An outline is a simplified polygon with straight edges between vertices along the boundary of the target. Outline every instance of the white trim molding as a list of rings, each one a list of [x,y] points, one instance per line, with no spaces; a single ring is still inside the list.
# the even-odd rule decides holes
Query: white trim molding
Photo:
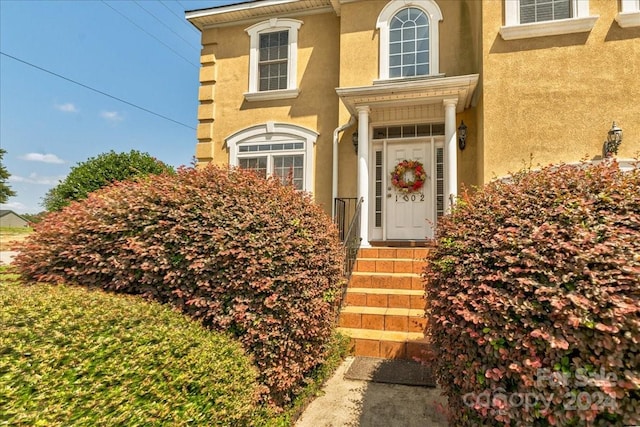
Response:
[[[314,164],[313,160],[314,146],[319,135],[318,133],[307,128],[292,124],[268,121],[262,124],[255,125],[238,131],[224,139],[229,151],[229,166],[238,166],[239,146],[243,144],[255,144],[275,142],[281,143],[292,142],[304,142],[304,181],[303,190],[309,192],[313,192],[313,168]],[[251,154],[259,154],[259,152]]]
[[[376,27],[379,31],[379,80],[385,80],[390,79],[389,74],[389,45],[390,21],[401,10],[412,7],[422,10],[427,16],[429,20],[429,76],[439,75],[439,21],[443,21],[443,15],[438,5],[432,0],[391,0],[383,9],[380,14],[376,23]],[[404,78],[400,77],[393,80]]]
[[[640,0],[621,0],[621,11],[617,15],[615,19],[620,27],[624,28],[640,26]]]
[[[298,20],[286,18],[274,18],[261,22],[244,29],[250,37],[249,72],[249,78],[248,91],[244,95],[248,102],[249,101],[295,98],[298,94],[297,81],[298,32],[303,22]],[[262,34],[280,31],[288,31],[289,35],[288,40],[289,44],[287,62],[287,88],[283,90],[267,91],[259,91],[259,47],[260,35]]]
[[[500,34],[504,40],[511,40],[538,37],[577,33],[588,32],[592,30],[599,15],[589,16],[589,0],[571,0],[572,18],[545,21],[521,24],[520,21],[520,0],[504,0],[505,20],[505,25],[500,28]]]

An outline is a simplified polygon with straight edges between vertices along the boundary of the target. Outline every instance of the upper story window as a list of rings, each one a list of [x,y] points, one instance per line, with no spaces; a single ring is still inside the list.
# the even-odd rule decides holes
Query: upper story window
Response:
[[[421,9],[413,8],[406,8],[395,14],[392,19],[389,31],[390,35],[389,58],[389,78],[402,77],[420,76],[429,74],[429,39],[428,35],[429,27],[429,21],[426,15]]]
[[[263,177],[274,176],[285,182],[291,182],[296,189],[311,192],[313,188],[313,147],[317,139],[318,134],[308,129],[294,125],[281,123],[267,122],[237,132],[226,139],[229,152],[229,161],[230,165],[253,170]]]
[[[245,30],[250,37],[249,72],[249,90],[245,94],[245,100],[250,101],[293,98],[298,95],[297,80],[297,49],[298,31],[303,22],[292,19],[282,19],[275,18],[253,25]]]
[[[589,0],[505,0],[505,25],[499,29],[503,39],[507,40],[585,32],[591,31],[598,17],[589,15]]]
[[[407,0],[402,2],[392,1],[387,4],[378,17],[377,26],[380,32],[380,41],[379,76],[381,80],[413,77],[439,75],[439,39],[438,24],[442,17],[441,11],[436,3],[431,0]]]
[[[621,9],[615,18],[619,25],[623,28],[640,26],[640,0],[621,0]]]
[[[520,24],[563,19],[567,19],[571,17],[571,0],[520,0]]]
[[[259,91],[281,90],[288,88],[289,42],[289,31],[279,31],[259,35],[260,38],[258,76],[259,82]]]

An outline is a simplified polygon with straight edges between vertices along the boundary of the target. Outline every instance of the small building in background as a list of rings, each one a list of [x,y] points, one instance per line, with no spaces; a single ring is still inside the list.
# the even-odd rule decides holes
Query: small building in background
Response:
[[[10,210],[0,210],[0,227],[15,228],[20,228],[27,227],[29,223],[28,221],[19,215],[14,212]]]

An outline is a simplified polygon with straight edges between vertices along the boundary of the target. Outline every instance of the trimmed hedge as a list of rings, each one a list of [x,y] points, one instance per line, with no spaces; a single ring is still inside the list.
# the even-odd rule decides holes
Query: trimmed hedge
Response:
[[[619,426],[640,424],[640,170],[622,173],[614,161],[596,165],[546,167],[539,171],[518,173],[509,181],[496,181],[472,194],[464,193],[453,213],[439,222],[436,247],[430,254],[425,272],[428,307],[428,333],[433,343],[433,352],[428,359],[434,366],[438,380],[448,398],[452,426]]]
[[[183,168],[174,176],[150,176],[137,182],[119,183],[91,194],[85,201],[74,203],[58,213],[51,213],[39,224],[13,263],[28,280],[73,283],[143,296],[170,304],[208,326],[233,333],[254,357],[260,372],[260,380],[267,389],[271,403],[281,407],[303,385],[305,375],[322,362],[334,323],[342,281],[341,252],[334,224],[309,196],[273,178],[265,180],[248,171],[210,166],[202,169]]]
[[[238,343],[228,336],[207,330],[193,321],[158,304],[145,302],[136,297],[108,294],[101,291],[61,285],[27,285],[7,280],[8,274],[0,275],[0,400],[0,425],[60,426],[77,425],[193,425],[246,426],[262,417],[258,402],[257,371]]]

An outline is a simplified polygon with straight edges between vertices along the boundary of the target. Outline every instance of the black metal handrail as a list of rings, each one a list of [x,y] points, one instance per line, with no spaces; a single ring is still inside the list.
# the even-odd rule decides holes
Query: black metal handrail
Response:
[[[358,199],[354,197],[355,198],[336,198],[334,201],[334,221],[338,229],[340,241],[344,242],[348,228],[353,219]]]
[[[344,277],[349,278],[353,269],[361,242],[361,220],[361,208],[363,200],[361,197],[355,205],[349,226],[343,238],[344,261]]]

